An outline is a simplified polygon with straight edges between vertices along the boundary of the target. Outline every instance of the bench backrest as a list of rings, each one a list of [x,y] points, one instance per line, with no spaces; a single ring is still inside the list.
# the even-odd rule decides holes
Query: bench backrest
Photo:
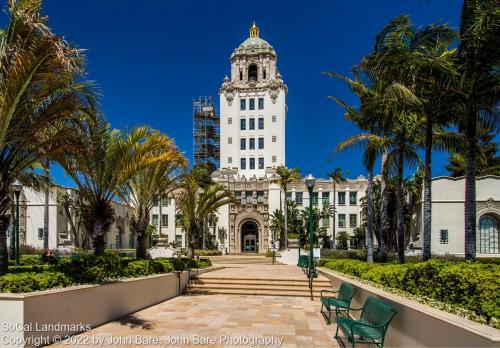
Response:
[[[381,330],[385,332],[389,324],[398,311],[395,308],[386,303],[379,300],[373,297],[369,296],[364,303],[360,319],[366,322],[371,325],[376,326],[382,326]]]
[[[350,303],[352,299],[357,291],[357,289],[351,284],[346,282],[342,282],[340,288],[339,287],[338,299],[344,301],[348,303]]]

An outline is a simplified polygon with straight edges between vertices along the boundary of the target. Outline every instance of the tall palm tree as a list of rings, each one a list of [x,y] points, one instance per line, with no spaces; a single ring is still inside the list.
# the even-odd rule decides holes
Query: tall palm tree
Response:
[[[343,182],[347,181],[346,180],[344,173],[341,168],[337,167],[331,172],[326,175],[332,180],[333,184],[333,212],[332,219],[333,217],[332,236],[332,248],[335,248],[336,228],[336,208],[337,184]]]
[[[466,138],[465,165],[465,202],[464,206],[465,226],[465,259],[474,261],[476,257],[476,165],[477,151],[476,151],[478,120],[498,126],[498,102],[500,98],[500,80],[498,67],[500,63],[500,46],[497,41],[500,36],[500,8],[497,0],[464,0],[462,8],[458,50],[456,55],[457,61],[456,68],[460,76],[454,89],[453,102],[457,109],[459,118],[459,128],[463,129]]]
[[[0,31],[0,274],[7,271],[6,229],[9,224],[7,212],[11,203],[10,187],[16,178],[27,184],[36,173],[36,168],[40,168],[40,158],[47,158],[57,161],[67,151],[76,151],[81,147],[76,130],[81,123],[92,118],[94,106],[94,94],[89,83],[80,81],[84,73],[83,55],[81,51],[70,46],[61,38],[52,33],[47,24],[46,18],[40,15],[41,2],[37,0],[14,1],[10,0],[8,4],[9,21],[6,28]]]
[[[148,241],[147,229],[150,223],[150,213],[158,193],[167,194],[171,193],[178,183],[179,178],[188,164],[182,153],[177,148],[172,140],[166,140],[166,146],[161,149],[165,153],[165,158],[155,164],[151,165],[140,171],[129,180],[127,193],[128,201],[132,207],[133,211],[131,224],[136,234],[137,241],[136,248],[136,258],[147,258],[147,239]]]
[[[85,144],[82,150],[83,154],[77,155],[70,153],[63,159],[62,165],[75,182],[84,203],[84,207],[81,218],[86,232],[92,239],[95,255],[103,255],[105,248],[105,236],[115,220],[112,202],[116,197],[126,201],[128,184],[135,175],[148,167],[161,161],[169,159],[170,154],[164,150],[171,148],[171,140],[157,131],[144,127],[135,128],[128,133],[123,133],[118,130],[112,130],[108,122],[101,118],[95,125],[84,130],[81,136],[85,138]]]
[[[278,177],[274,182],[278,183],[284,193],[284,248],[286,249],[288,245],[288,218],[287,214],[288,208],[287,210],[288,205],[287,194],[288,185],[295,181],[300,180],[301,177],[299,168],[288,168],[285,166],[279,165],[276,170]]]
[[[204,231],[203,227],[206,220],[211,214],[215,212],[221,207],[228,204],[237,202],[236,201],[233,193],[221,184],[211,184],[204,189],[202,189],[196,179],[191,175],[186,175],[184,181],[180,184],[179,188],[176,192],[176,203],[178,211],[178,220],[184,231],[188,234],[189,244],[189,255],[191,258],[194,254],[194,248],[199,247],[198,242],[199,238]]]

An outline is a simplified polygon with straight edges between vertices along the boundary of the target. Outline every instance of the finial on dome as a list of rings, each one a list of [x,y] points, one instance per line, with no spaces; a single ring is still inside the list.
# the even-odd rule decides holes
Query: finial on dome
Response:
[[[257,27],[255,21],[254,21],[252,26],[249,30],[250,37],[252,38],[259,37],[259,27]]]

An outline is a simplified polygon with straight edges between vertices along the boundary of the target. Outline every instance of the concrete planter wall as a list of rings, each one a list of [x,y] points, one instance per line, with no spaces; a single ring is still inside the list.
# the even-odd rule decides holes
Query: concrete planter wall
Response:
[[[127,315],[177,296],[184,291],[189,279],[188,271],[179,274],[173,273],[154,275],[146,277],[121,280],[97,285],[85,285],[21,294],[0,294],[0,347],[30,347],[51,342],[65,336],[85,331],[79,324],[95,327]],[[199,274],[221,268],[212,267],[204,270],[199,270]],[[61,324],[74,327],[57,327]],[[193,270],[191,276],[197,273]]]
[[[337,290],[343,280],[358,287],[358,291],[352,303],[352,308],[360,308],[364,302],[367,296],[372,296],[392,305],[398,310],[398,314],[392,322],[387,332],[385,347],[468,347],[500,347],[500,330],[484,325],[469,320],[387,292],[352,279],[344,277],[338,273],[322,268],[318,268],[319,272],[331,280],[333,288]]]

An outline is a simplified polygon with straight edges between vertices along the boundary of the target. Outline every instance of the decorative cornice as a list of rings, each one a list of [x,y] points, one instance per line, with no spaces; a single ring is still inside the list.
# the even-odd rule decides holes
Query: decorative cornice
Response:
[[[229,106],[231,106],[234,99],[236,93],[245,92],[269,92],[273,104],[276,103],[279,93],[282,89],[285,93],[289,92],[286,85],[281,78],[281,75],[278,74],[277,77],[264,84],[260,84],[253,81],[247,82],[240,82],[230,81],[227,77],[223,79],[223,83],[219,91],[219,95],[222,94],[224,95]]]

